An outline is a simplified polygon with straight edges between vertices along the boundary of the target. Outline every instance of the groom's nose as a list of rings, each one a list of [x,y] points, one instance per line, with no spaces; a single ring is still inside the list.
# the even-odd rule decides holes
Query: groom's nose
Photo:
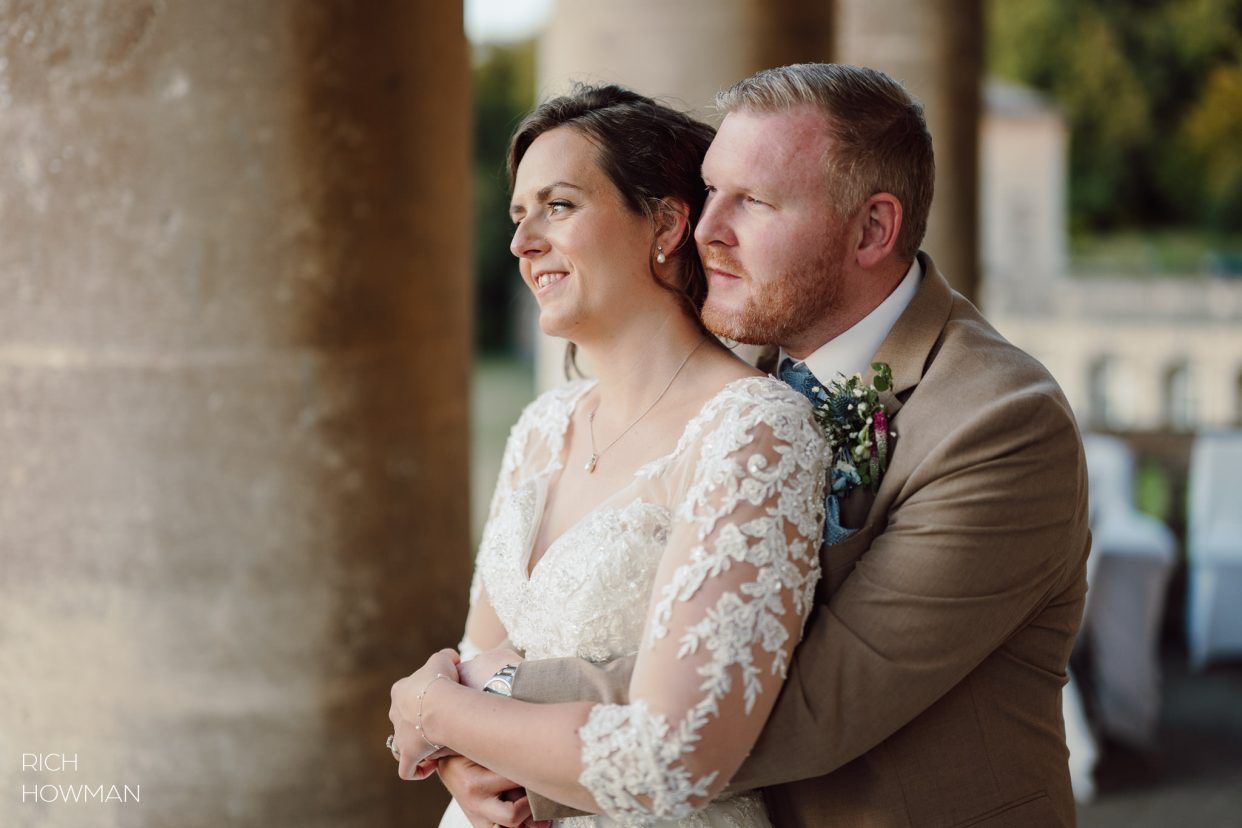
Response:
[[[698,245],[705,246],[715,243],[731,246],[736,245],[736,239],[727,215],[727,209],[722,200],[714,199],[709,201],[705,206],[695,230],[695,239]]]

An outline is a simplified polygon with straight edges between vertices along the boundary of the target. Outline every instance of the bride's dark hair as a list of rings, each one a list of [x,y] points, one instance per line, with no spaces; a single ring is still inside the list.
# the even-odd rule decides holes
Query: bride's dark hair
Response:
[[[519,163],[534,140],[544,133],[563,126],[578,130],[598,147],[598,163],[631,210],[656,222],[661,211],[675,209],[666,199],[677,198],[689,206],[685,235],[674,250],[664,252],[677,265],[673,282],[659,277],[652,266],[650,272],[657,284],[677,295],[690,318],[702,329],[700,314],[707,292],[706,276],[692,237],[706,198],[700,168],[715,130],[685,114],[618,85],[575,85],[572,93],[543,102],[525,117],[511,138],[507,160],[508,182],[512,191]],[[575,346],[570,342],[566,352],[566,375],[574,366]]]

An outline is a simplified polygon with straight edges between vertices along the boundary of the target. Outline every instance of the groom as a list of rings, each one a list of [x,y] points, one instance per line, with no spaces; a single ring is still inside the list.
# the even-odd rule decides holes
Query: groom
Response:
[[[920,108],[894,80],[873,69],[808,63],[760,72],[723,93],[716,103],[727,114],[702,166],[709,198],[695,234],[711,285],[702,318],[713,331],[738,341],[779,345],[781,375],[827,381],[887,362],[894,381],[882,397],[897,437],[879,491],[858,487],[841,505],[841,523],[853,534],[821,550],[824,578],[781,696],[752,754],[730,784],[733,789],[763,788],[775,826],[1055,826],[1075,824],[1061,711],[1066,665],[1083,610],[1088,547],[1086,476],[1079,434],[1065,398],[1041,365],[1003,339],[920,251],[935,180],[931,142]],[[632,658],[601,667],[573,659],[523,662],[512,681],[512,695],[529,701],[624,700]],[[444,763],[444,780],[467,811],[484,819],[513,785],[459,758]],[[531,793],[533,817],[543,820],[572,813]]]

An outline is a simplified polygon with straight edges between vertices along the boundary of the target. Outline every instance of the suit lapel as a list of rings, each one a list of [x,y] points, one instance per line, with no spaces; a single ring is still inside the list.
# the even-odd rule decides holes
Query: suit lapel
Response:
[[[953,292],[927,253],[919,252],[924,275],[918,291],[884,340],[872,361],[888,363],[893,375],[893,387],[880,396],[890,419],[896,416],[902,405],[902,400],[921,380],[931,352],[940,337],[952,309]],[[875,372],[869,368],[865,378],[867,382],[873,381]]]
[[[896,417],[907,397],[922,379],[934,348],[939,341],[952,310],[954,296],[951,288],[928,254],[919,252],[924,275],[918,291],[880,346],[872,362],[889,364],[893,377],[893,387],[879,395],[890,421],[897,427]],[[892,495],[881,498],[879,493],[859,486],[842,505],[843,519],[852,521],[851,526],[863,526],[875,520],[874,512],[878,503],[891,504]],[[900,428],[895,428],[899,434],[892,449],[894,453],[900,451]],[[873,382],[875,373],[870,367],[865,381]],[[881,484],[882,490],[891,480],[886,476]]]

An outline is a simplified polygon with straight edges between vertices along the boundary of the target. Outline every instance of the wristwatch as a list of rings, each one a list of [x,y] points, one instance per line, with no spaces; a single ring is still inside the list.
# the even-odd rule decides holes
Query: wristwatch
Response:
[[[493,675],[482,688],[483,692],[508,697],[512,697],[512,688],[517,666],[510,664],[504,666]]]

